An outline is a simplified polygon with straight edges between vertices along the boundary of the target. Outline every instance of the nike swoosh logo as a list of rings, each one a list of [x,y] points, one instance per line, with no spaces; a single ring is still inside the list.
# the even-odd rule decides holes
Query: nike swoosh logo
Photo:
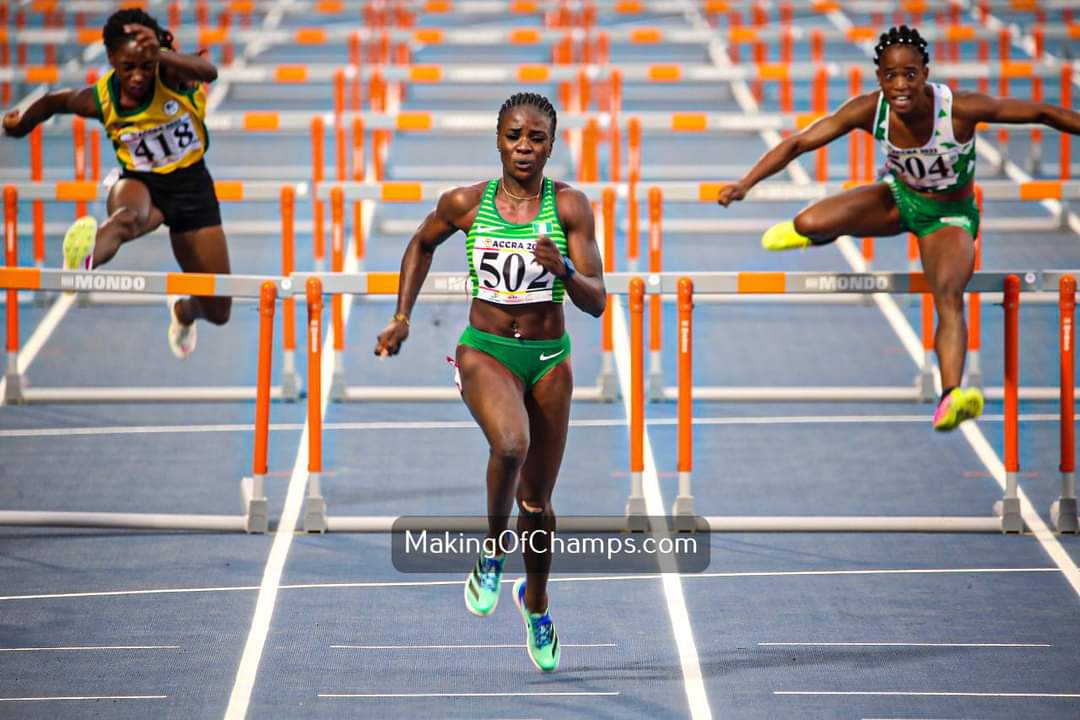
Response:
[[[471,229],[478,233],[484,233],[497,231],[502,229],[496,226],[475,226]]]
[[[565,350],[561,350],[553,354],[548,355],[541,353],[539,357],[540,361],[545,361],[556,357],[562,354]]]

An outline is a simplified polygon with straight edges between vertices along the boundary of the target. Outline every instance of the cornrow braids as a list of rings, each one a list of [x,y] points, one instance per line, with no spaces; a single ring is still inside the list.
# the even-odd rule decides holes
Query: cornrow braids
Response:
[[[504,102],[500,109],[498,114],[497,127],[501,125],[507,112],[516,107],[530,105],[548,117],[551,122],[552,139],[554,140],[557,120],[556,111],[548,99],[540,94],[528,92],[521,92],[513,95]]]
[[[103,29],[103,40],[107,50],[111,53],[124,41],[133,36],[124,32],[124,26],[132,24],[137,24],[145,26],[154,31],[162,48],[173,50],[173,42],[174,38],[171,32],[161,27],[153,17],[141,9],[137,8],[128,8],[113,13],[108,19]]]
[[[927,50],[927,42],[916,29],[901,24],[900,28],[892,27],[886,32],[880,35],[878,44],[874,48],[874,64],[879,66],[881,57],[888,48],[895,45],[907,45],[919,51],[924,63],[928,65],[930,59]]]

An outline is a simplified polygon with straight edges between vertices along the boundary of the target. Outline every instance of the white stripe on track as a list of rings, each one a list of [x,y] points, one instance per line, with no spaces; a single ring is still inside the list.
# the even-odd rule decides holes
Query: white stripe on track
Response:
[[[181,646],[173,645],[130,645],[122,646],[65,646],[43,647],[26,647],[0,648],[0,653],[9,652],[42,652],[75,651],[95,651],[118,650],[150,650],[179,649]]]
[[[718,578],[799,577],[862,575],[931,575],[1000,573],[1059,573],[1058,567],[1039,567],[1035,568],[956,568],[829,570],[710,572],[681,575],[686,580]],[[191,588],[169,588],[14,595],[0,596],[0,601],[77,599],[178,594],[242,592],[259,591],[260,585]],[[325,589],[389,589],[411,587],[460,585],[460,580],[375,581],[288,584],[279,586],[281,590]],[[646,581],[657,579],[657,574],[642,575],[617,575],[558,577],[549,579],[551,583]],[[513,580],[503,580],[508,585]]]
[[[59,701],[89,701],[112,700],[134,700],[167,699],[168,695],[114,695],[110,696],[56,696],[34,697],[14,697],[6,698],[0,697],[0,702],[36,702]]]
[[[1041,698],[1048,699],[1075,699],[1080,698],[1080,694],[1062,693],[980,692],[919,691],[774,691],[773,695],[796,696],[891,696],[914,697],[959,697],[982,698],[1035,699]]]
[[[1036,643],[981,643],[959,642],[758,642],[757,646],[768,647],[934,647],[957,648],[1047,648],[1054,647],[1050,644]]]

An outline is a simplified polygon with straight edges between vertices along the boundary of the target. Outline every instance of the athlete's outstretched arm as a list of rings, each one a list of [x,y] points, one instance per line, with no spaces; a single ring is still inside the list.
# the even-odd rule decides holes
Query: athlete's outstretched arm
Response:
[[[6,113],[3,118],[4,133],[11,137],[22,137],[32,131],[36,126],[57,114],[75,114],[86,118],[99,119],[94,86],[90,86],[80,89],[62,89],[49,92],[36,100],[22,112],[17,108]]]
[[[736,183],[721,188],[717,202],[724,207],[735,201],[742,200],[752,187],[762,180],[782,170],[802,154],[815,150],[858,128],[871,129],[877,104],[877,92],[856,97],[848,101],[833,113],[818,120],[805,129],[785,139],[764,154],[744,177]]]
[[[403,341],[408,337],[410,316],[421,286],[428,273],[436,248],[457,231],[467,229],[466,217],[479,205],[479,194],[475,186],[455,188],[441,195],[435,209],[424,219],[408,243],[401,262],[397,303],[394,317],[379,335],[374,354],[381,356],[397,354]]]
[[[1080,114],[1070,109],[1048,104],[1010,98],[997,98],[978,93],[958,93],[954,108],[966,121],[974,123],[980,122],[1010,124],[1025,124],[1032,123],[1045,125],[1063,132],[1080,135]]]
[[[564,281],[567,293],[576,306],[595,317],[600,317],[606,306],[606,290],[604,285],[602,264],[595,236],[595,223],[590,201],[581,191],[567,187],[557,190],[556,199],[558,215],[566,233],[568,255],[575,267],[575,273]],[[550,272],[560,277],[566,274],[567,269],[564,261],[557,248],[550,239],[543,238],[537,245],[534,255],[539,263]]]

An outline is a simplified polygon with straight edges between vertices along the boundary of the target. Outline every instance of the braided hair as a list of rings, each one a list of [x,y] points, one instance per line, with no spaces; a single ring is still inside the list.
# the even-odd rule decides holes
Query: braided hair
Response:
[[[124,31],[125,25],[136,24],[142,25],[152,30],[156,35],[159,43],[162,48],[173,50],[173,42],[174,38],[171,32],[161,27],[153,17],[141,9],[137,8],[128,8],[113,13],[108,19],[103,29],[103,40],[107,50],[112,53],[122,42],[134,36]]]
[[[878,44],[874,48],[874,64],[879,66],[881,57],[888,48],[895,45],[906,45],[912,47],[921,54],[924,64],[928,65],[930,59],[927,50],[927,42],[916,29],[901,24],[900,28],[892,27],[886,32],[880,35]]]
[[[521,92],[513,95],[504,102],[500,109],[498,114],[497,127],[501,126],[505,116],[510,110],[516,107],[527,105],[531,106],[548,117],[551,123],[552,140],[554,139],[557,120],[555,109],[547,98],[540,94],[528,92]]]

